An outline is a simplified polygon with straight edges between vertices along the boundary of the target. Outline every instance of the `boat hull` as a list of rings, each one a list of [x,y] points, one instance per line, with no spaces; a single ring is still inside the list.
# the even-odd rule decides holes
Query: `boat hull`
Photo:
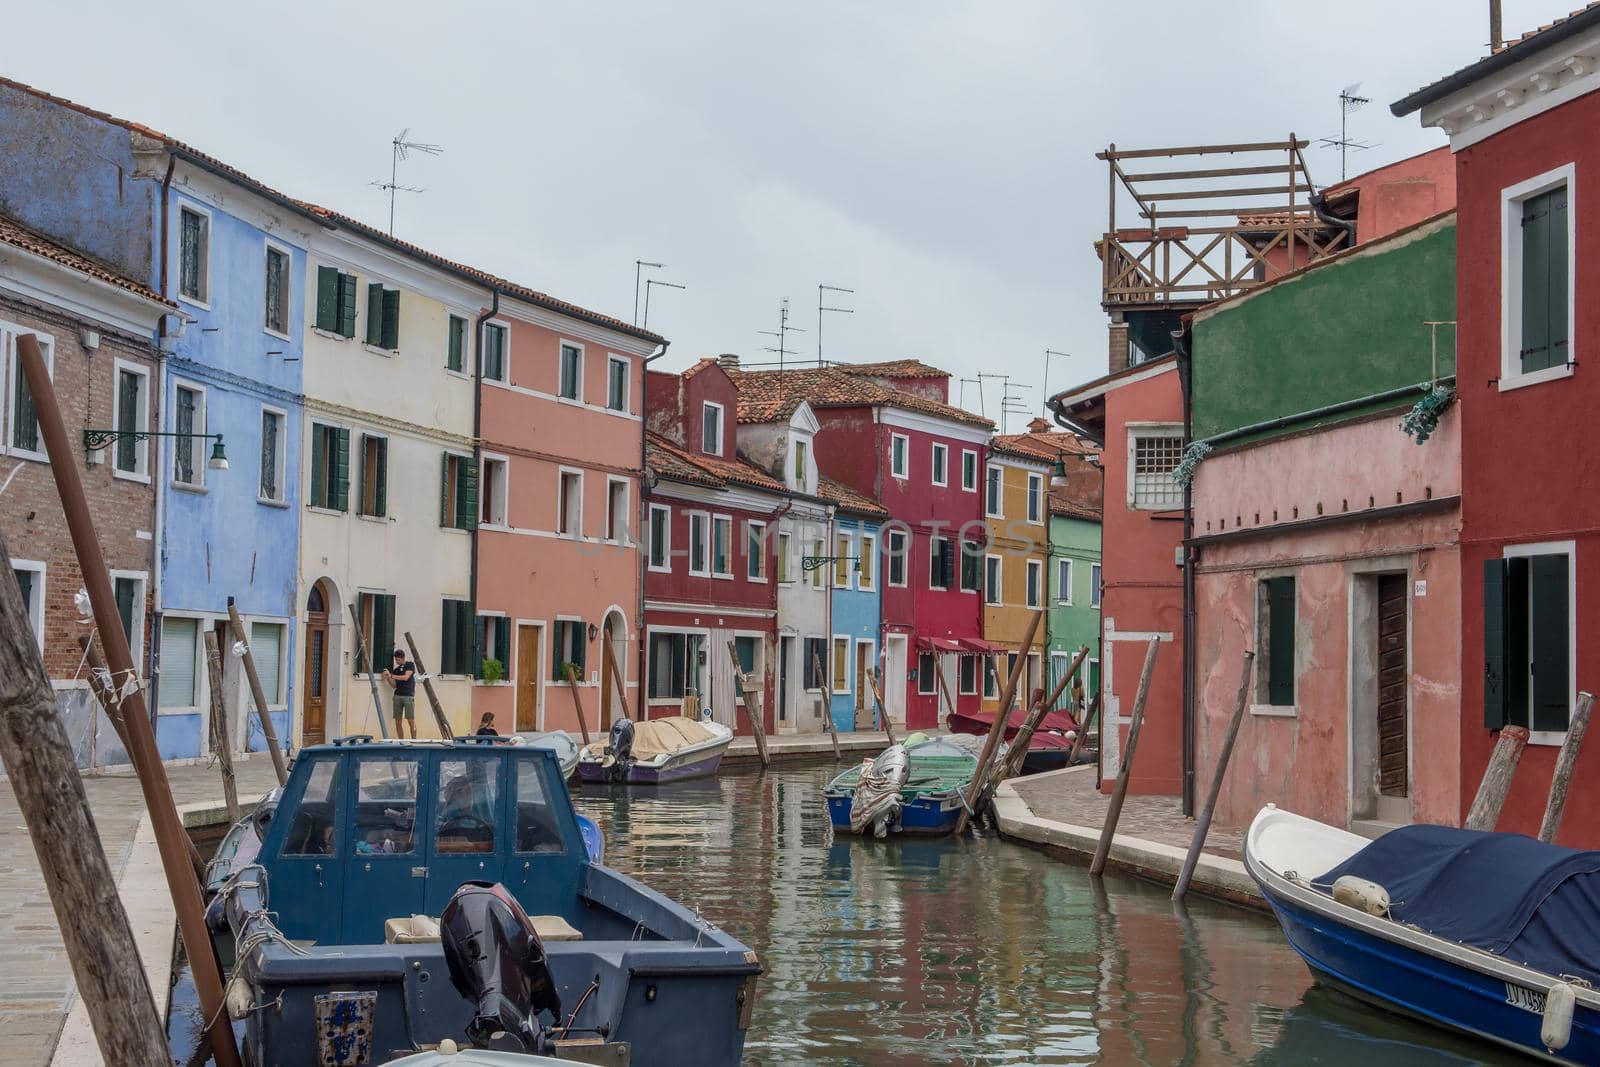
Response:
[[[954,832],[961,808],[960,796],[946,798],[923,796],[902,805],[898,815],[898,830],[890,832],[932,836],[947,834]],[[830,821],[836,833],[852,833],[850,815],[852,795],[829,794],[826,799]],[[860,836],[867,837],[873,836],[869,826]]]
[[[657,785],[713,775],[717,772],[728,744],[724,743],[713,751],[703,751],[673,758],[658,766],[636,763],[631,766],[624,781],[631,785]],[[578,773],[581,781],[589,783],[607,782],[606,769],[601,762],[585,760],[578,764]]]

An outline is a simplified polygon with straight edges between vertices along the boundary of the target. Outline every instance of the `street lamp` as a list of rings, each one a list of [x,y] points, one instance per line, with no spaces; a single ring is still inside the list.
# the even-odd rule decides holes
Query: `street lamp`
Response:
[[[89,452],[100,451],[121,440],[139,441],[159,437],[192,440],[214,440],[213,447],[207,465],[211,470],[229,470],[229,462],[225,453],[222,434],[202,434],[156,431],[105,429],[87,429],[83,431],[84,448]]]

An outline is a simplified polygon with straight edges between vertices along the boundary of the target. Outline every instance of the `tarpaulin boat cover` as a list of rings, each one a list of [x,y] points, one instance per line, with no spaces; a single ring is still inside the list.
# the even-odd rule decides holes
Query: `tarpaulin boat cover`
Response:
[[[1481,832],[1434,825],[1415,825],[1392,830],[1313,882],[1326,892],[1336,878],[1347,874],[1377,882],[1389,892],[1392,919],[1445,939],[1475,947],[1548,974],[1576,976],[1600,986],[1600,851],[1580,851],[1548,844],[1520,834]]]

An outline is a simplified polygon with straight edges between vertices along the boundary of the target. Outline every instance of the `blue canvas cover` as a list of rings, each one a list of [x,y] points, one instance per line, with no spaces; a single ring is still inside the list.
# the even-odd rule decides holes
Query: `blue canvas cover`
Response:
[[[1434,825],[1412,825],[1391,831],[1314,881],[1324,891],[1341,875],[1354,875],[1380,884],[1389,892],[1392,918],[1433,935],[1475,947],[1548,974],[1576,976],[1600,986],[1600,851],[1580,851],[1544,843],[1524,835],[1474,831]]]

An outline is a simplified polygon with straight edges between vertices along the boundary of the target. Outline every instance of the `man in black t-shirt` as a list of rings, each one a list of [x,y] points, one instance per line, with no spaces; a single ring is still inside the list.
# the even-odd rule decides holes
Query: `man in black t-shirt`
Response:
[[[392,667],[384,672],[384,678],[394,689],[392,708],[397,738],[406,737],[405,725],[409,722],[411,739],[416,739],[414,708],[415,673],[414,664],[406,659],[403,649],[394,649]]]

